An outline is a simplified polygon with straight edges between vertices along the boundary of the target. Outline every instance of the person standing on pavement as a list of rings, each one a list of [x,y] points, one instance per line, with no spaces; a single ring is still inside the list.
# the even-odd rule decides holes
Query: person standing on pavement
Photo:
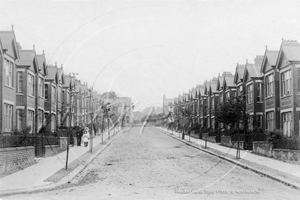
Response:
[[[77,127],[76,135],[77,139],[77,146],[81,146],[81,142],[83,141],[81,141],[83,134],[84,129],[83,128],[79,126],[80,127]]]
[[[89,129],[88,127],[85,127],[83,137],[82,135],[83,144],[84,142],[84,147],[87,147],[88,146],[89,138],[90,138]]]

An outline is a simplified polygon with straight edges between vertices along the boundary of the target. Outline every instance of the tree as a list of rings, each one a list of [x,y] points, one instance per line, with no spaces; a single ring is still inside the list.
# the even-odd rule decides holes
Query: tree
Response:
[[[239,143],[239,134],[241,130],[244,134],[245,133],[248,127],[248,123],[249,115],[246,111],[246,102],[244,96],[239,96],[241,97],[234,97],[230,99],[229,99],[222,104],[220,106],[218,110],[217,111],[217,118],[220,123],[223,123],[230,127],[231,130],[235,125],[237,125],[237,153],[236,158],[240,158]]]
[[[106,92],[101,95],[103,97],[101,98],[108,99],[112,99],[117,98],[117,94],[113,91],[108,91],[110,92]]]

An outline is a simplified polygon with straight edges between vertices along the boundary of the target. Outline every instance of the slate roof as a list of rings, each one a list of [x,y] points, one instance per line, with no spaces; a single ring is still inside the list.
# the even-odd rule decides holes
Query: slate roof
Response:
[[[45,62],[45,58],[44,54],[40,55],[36,55],[38,62],[38,66],[41,71],[43,68],[43,63]]]
[[[269,62],[271,66],[275,66],[276,64],[276,62],[278,57],[279,51],[275,51],[267,50],[266,52],[266,56],[268,60],[268,62]]]
[[[213,77],[213,78],[210,82],[211,93],[212,92],[217,92],[217,85],[218,77]]]
[[[235,84],[239,83],[241,78],[243,78],[244,73],[245,69],[245,65],[243,65],[237,64],[234,77],[234,82]],[[237,81],[237,77],[239,78]]]
[[[192,88],[191,93],[193,99],[197,98],[196,97],[196,88]]]
[[[20,59],[16,62],[18,66],[32,66],[33,62],[33,61],[35,58],[36,54],[34,50],[21,50],[19,51]]]
[[[234,76],[225,76],[224,79],[225,83],[226,81],[226,86],[229,87],[234,87],[235,86],[234,81]]]
[[[261,77],[262,75],[262,73],[260,71],[263,59],[263,56],[257,56],[255,59],[255,63],[253,64],[247,64],[246,66],[247,72],[249,77]]]
[[[54,80],[56,78],[57,74],[57,67],[50,65],[48,65],[47,68],[48,73],[46,77],[46,79],[50,80]]]
[[[65,82],[64,77],[63,68],[61,67],[62,68],[57,68],[58,80],[59,80],[63,81],[60,83],[64,84],[64,80]]]
[[[8,50],[10,46],[12,44],[12,40],[16,37],[15,36],[13,31],[0,31],[0,39],[4,50]]]
[[[299,43],[298,43],[295,41],[283,41],[282,44],[282,50],[284,53],[284,54],[287,58],[287,60],[292,61],[300,61],[300,47]]]

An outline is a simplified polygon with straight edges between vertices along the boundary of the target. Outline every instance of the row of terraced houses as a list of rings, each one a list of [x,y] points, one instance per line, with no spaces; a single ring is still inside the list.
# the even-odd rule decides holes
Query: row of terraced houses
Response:
[[[30,50],[22,49],[20,44],[17,42],[14,30],[9,31],[0,31],[0,70],[1,74],[0,79],[0,125],[2,134],[7,134],[11,133],[15,130],[23,130],[30,126],[33,133],[38,132],[43,125],[48,126],[51,131],[55,131],[58,126],[72,126],[80,124],[84,125],[89,123],[91,119],[91,113],[101,106],[101,96],[88,87],[87,83],[82,83],[76,79],[74,75],[64,73],[63,66],[59,67],[56,65],[47,65],[45,53],[38,54],[34,48]]]
[[[198,85],[190,90],[189,92],[179,96],[174,99],[175,109],[182,109],[183,106],[191,108],[193,117],[192,123],[198,123],[212,129],[216,129],[220,127],[216,115],[216,111],[220,105],[229,98],[236,96],[245,95],[246,99],[246,109],[250,116],[249,125],[250,130],[254,126],[258,126],[264,130],[268,130],[272,131],[276,129],[282,130],[284,135],[291,138],[299,139],[300,119],[300,45],[297,41],[283,40],[279,50],[269,50],[266,48],[264,55],[260,55],[256,57],[253,63],[246,61],[244,65],[237,64],[234,73],[228,72],[224,72],[213,78],[209,81],[205,81],[202,85]]]

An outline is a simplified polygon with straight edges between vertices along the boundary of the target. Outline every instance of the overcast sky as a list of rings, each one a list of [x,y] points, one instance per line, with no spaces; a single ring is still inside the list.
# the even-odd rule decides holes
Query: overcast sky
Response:
[[[120,96],[132,97],[133,102],[137,102],[136,111],[148,105],[161,106],[163,94],[169,98],[173,98],[197,85],[216,76],[224,71],[230,71],[234,73],[236,63],[244,64],[247,60],[252,63],[256,55],[263,55],[267,44],[269,50],[278,50],[282,39],[300,40],[300,1],[246,1],[242,0],[232,1],[221,0],[213,1],[197,0],[189,1],[160,1],[156,0],[150,1],[140,0],[132,1],[128,0],[118,1],[109,0],[105,1],[12,1],[0,0],[0,30],[10,30],[13,23],[17,39],[23,49],[32,49],[34,43],[38,54],[45,50],[47,64],[63,64],[65,73],[76,72],[78,78],[101,93],[111,90],[116,92]]]

